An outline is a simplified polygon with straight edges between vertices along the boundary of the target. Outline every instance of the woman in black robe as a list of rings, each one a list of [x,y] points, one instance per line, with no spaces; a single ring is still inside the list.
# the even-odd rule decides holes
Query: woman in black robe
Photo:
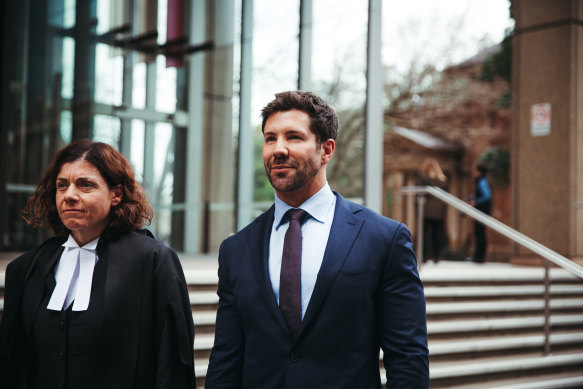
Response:
[[[151,221],[152,210],[126,159],[112,147],[103,143],[81,140],[69,144],[57,154],[23,211],[24,219],[34,227],[46,226],[54,235],[37,248],[24,254],[8,265],[6,273],[4,310],[0,327],[0,379],[2,388],[19,389],[41,388],[176,389],[195,387],[193,350],[194,328],[187,287],[182,268],[174,250],[155,240],[150,232],[140,229]]]

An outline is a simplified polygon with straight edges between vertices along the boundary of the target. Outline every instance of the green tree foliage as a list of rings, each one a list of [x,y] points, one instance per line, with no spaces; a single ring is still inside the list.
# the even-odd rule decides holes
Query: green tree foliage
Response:
[[[506,36],[501,43],[501,50],[500,50],[486,59],[482,65],[480,77],[480,80],[490,82],[497,76],[502,78],[511,84],[512,62],[512,32],[508,30]]]
[[[488,175],[491,179],[493,186],[502,189],[507,187],[510,181],[510,154],[505,148],[499,147],[489,147],[479,156],[478,161],[485,164],[488,169]]]

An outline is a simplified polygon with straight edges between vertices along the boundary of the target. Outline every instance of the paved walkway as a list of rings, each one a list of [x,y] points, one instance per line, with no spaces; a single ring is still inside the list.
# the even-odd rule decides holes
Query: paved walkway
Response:
[[[217,271],[217,263],[218,253],[202,254],[189,254],[179,253],[179,257],[185,271],[198,269],[200,270]],[[18,257],[22,253],[18,252],[0,252],[0,271],[4,271],[9,262]]]
[[[544,270],[540,267],[524,267],[513,265],[508,263],[492,262],[487,262],[483,264],[479,264],[465,261],[442,261],[438,263],[428,262],[422,265],[420,272],[421,278],[425,280],[438,279],[476,279],[508,277],[513,279],[531,276],[535,274],[542,276]],[[218,265],[217,261],[218,253],[200,254],[192,254],[178,253],[187,278],[201,276],[205,276],[215,278],[217,274],[217,269]],[[11,260],[17,257],[21,253],[11,252],[0,252],[0,281],[3,281],[5,267]],[[553,268],[552,272],[562,273],[565,270]]]

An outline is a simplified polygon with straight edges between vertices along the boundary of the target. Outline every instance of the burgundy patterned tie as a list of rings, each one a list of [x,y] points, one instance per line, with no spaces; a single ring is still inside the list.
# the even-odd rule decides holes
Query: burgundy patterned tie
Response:
[[[290,221],[284,240],[280,278],[279,302],[281,311],[291,333],[295,338],[301,323],[301,264],[302,244],[301,225],[306,220],[308,213],[300,209],[290,209],[286,214]]]

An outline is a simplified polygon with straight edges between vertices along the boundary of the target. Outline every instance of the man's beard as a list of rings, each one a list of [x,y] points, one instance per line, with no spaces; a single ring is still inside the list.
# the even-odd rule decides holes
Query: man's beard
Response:
[[[291,192],[299,190],[312,180],[319,172],[322,166],[319,163],[320,157],[317,153],[314,157],[301,164],[294,160],[289,158],[275,158],[267,163],[265,167],[269,181],[276,191],[281,192]],[[290,174],[280,177],[275,174],[271,175],[271,166],[282,164],[291,166],[295,171]]]

